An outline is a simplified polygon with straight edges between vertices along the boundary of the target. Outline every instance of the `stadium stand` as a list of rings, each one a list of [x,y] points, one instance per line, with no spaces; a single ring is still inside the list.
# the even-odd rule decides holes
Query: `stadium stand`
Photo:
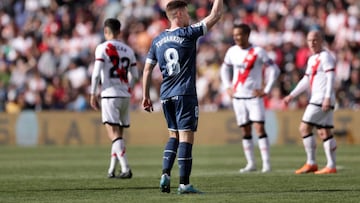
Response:
[[[15,113],[25,109],[32,109],[36,111],[56,110],[83,111],[90,109],[88,103],[88,94],[90,83],[90,76],[94,61],[93,56],[95,46],[103,40],[101,24],[106,17],[116,17],[122,21],[123,40],[134,48],[139,62],[138,66],[140,74],[152,38],[168,26],[164,11],[163,0],[80,0],[2,0],[0,6],[0,112]],[[281,69],[281,75],[271,93],[266,99],[266,108],[275,110],[298,109],[306,106],[306,95],[301,96],[288,106],[281,105],[281,98],[290,92],[304,72],[309,51],[306,47],[305,33],[311,29],[320,29],[324,31],[327,48],[337,57],[336,74],[337,108],[360,110],[360,1],[354,0],[243,0],[224,0],[226,7],[224,17],[208,35],[200,40],[197,60],[198,66],[198,91],[200,107],[205,111],[215,111],[231,108],[230,100],[224,93],[219,76],[219,69],[226,50],[232,43],[231,29],[234,22],[244,22],[250,24],[253,29],[250,42],[264,47]],[[208,0],[190,0],[189,8],[193,21],[203,18],[209,11],[210,5]],[[132,110],[138,110],[141,100],[141,80],[133,89]],[[161,76],[160,72],[154,72],[153,77],[153,99],[157,102]]]

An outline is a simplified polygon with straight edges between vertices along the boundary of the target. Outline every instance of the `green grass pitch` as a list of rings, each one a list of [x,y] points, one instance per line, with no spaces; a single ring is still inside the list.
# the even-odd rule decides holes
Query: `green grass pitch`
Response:
[[[272,146],[271,151],[273,171],[267,174],[262,174],[258,172],[247,174],[239,174],[238,171],[245,163],[240,143],[223,146],[194,146],[191,184],[206,193],[201,195],[176,195],[178,183],[178,167],[176,162],[172,174],[172,191],[168,194],[159,192],[159,178],[161,174],[162,152],[163,146],[154,147],[128,146],[127,151],[129,160],[134,176],[131,180],[110,179],[106,178],[109,159],[110,146],[71,146],[61,147],[57,146],[41,147],[16,147],[0,146],[0,203],[11,202],[49,202],[74,203],[81,202],[92,203],[105,202],[109,203],[116,202],[126,203],[131,202],[167,202],[189,202],[193,203],[230,202],[288,202],[360,202],[360,146],[339,144],[337,152],[338,173],[329,175],[316,175],[312,174],[294,175],[293,171],[305,162],[305,154],[302,146],[293,145],[285,146]],[[317,154],[319,167],[323,167],[325,163],[325,156],[321,144],[319,142]],[[261,167],[258,149],[256,155],[259,169]]]

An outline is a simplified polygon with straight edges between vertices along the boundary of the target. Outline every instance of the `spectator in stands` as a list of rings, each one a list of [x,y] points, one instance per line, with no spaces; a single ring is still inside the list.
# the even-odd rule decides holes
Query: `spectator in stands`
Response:
[[[85,0],[81,1],[0,1],[0,61],[2,70],[10,75],[12,85],[16,82],[16,88],[21,90],[30,75],[26,72],[31,69],[38,68],[43,79],[49,84],[54,77],[64,78],[64,72],[68,67],[71,59],[76,59],[84,64],[88,64],[95,47],[102,41],[102,36],[99,32],[105,17],[111,15],[120,19],[123,23],[123,39],[136,49],[136,54],[139,60],[139,67],[142,67],[145,59],[143,51],[146,47],[149,40],[156,36],[168,26],[164,10],[165,1],[160,0],[152,1],[118,1],[112,0],[98,1]],[[350,74],[350,69],[342,71],[342,67],[353,68],[352,63],[359,57],[360,37],[360,8],[359,1],[302,1],[298,0],[288,1],[262,1],[225,0],[227,9],[221,22],[213,28],[207,36],[199,40],[199,48],[205,43],[213,44],[214,50],[198,49],[198,55],[213,54],[218,55],[222,58],[232,41],[231,32],[231,26],[235,21],[252,23],[254,37],[249,40],[254,44],[264,47],[268,50],[277,50],[277,53],[269,53],[282,71],[279,81],[282,97],[290,92],[289,84],[296,84],[295,77],[288,77],[287,75],[297,74],[302,77],[304,64],[308,51],[303,45],[305,34],[315,21],[317,27],[325,31],[325,42],[329,50],[339,59],[344,58],[336,67],[342,74],[339,79],[347,81]],[[206,1],[189,0],[189,12],[193,22],[208,12],[211,4]],[[212,103],[221,106],[218,98],[222,97],[223,89],[219,87],[211,87]],[[357,108],[350,103],[339,97],[339,108]],[[10,91],[6,78],[0,77],[3,83],[1,89],[4,93]],[[159,93],[158,74],[153,74],[154,91]],[[345,83],[338,81],[336,88],[337,92],[343,93]],[[222,62],[216,59],[211,63],[212,67],[218,67]],[[29,69],[20,71],[18,65]],[[198,57],[198,64],[202,64],[202,58]],[[91,71],[86,71],[88,79]],[[41,100],[45,101],[45,96],[41,95]],[[8,99],[3,97],[3,105]],[[69,97],[72,91],[66,93]],[[91,69],[91,64],[86,68]]]

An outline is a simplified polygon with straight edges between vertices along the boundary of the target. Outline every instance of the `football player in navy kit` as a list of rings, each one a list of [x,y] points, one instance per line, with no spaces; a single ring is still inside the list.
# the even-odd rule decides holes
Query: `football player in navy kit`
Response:
[[[192,167],[192,150],[194,139],[194,133],[197,129],[199,110],[196,89],[196,46],[197,40],[208,32],[222,16],[223,8],[223,0],[214,0],[210,14],[197,24],[190,25],[190,17],[188,13],[187,3],[180,0],[169,1],[166,7],[166,14],[170,22],[170,28],[163,32],[153,40],[151,47],[148,53],[143,73],[143,98],[142,105],[145,110],[151,112],[153,109],[149,91],[152,71],[157,63],[162,73],[163,79],[160,90],[160,97],[169,132],[169,138],[164,150],[162,174],[160,182],[160,188],[162,192],[170,192],[170,177],[172,168],[177,154],[178,159],[180,182],[178,189],[178,194],[201,193],[190,184],[190,175]]]

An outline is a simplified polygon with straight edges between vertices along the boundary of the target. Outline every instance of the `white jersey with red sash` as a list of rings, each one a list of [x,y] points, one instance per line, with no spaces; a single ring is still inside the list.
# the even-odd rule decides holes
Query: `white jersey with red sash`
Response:
[[[98,85],[101,81],[101,104],[102,122],[112,125],[119,125],[122,127],[130,127],[129,109],[131,93],[130,89],[138,78],[138,72],[136,64],[136,58],[133,50],[125,44],[116,40],[109,40],[97,46],[95,52],[95,61],[91,79],[91,85],[90,94],[96,94]],[[128,77],[129,72],[131,75],[130,81]]]
[[[246,49],[243,49],[236,45],[229,48],[225,56],[224,62],[221,68],[221,79],[226,88],[233,88],[234,92],[233,99],[233,105],[238,126],[243,126],[248,124],[251,122],[265,122],[265,109],[262,97],[255,97],[253,94],[255,90],[263,89],[263,81],[265,77],[264,73],[266,73],[266,84],[264,91],[266,94],[270,92],[271,88],[279,73],[278,67],[274,64],[265,51],[261,47],[252,46]],[[269,70],[264,72],[263,70],[264,65]],[[232,72],[232,78],[230,78],[230,72]]]
[[[253,91],[256,89],[262,89],[263,83],[263,65],[265,65],[276,70],[273,72],[277,73],[278,69],[277,67],[268,56],[264,49],[256,46],[252,46],[246,49],[243,49],[236,45],[230,47],[225,56],[224,61],[222,74],[222,78],[225,85],[229,87],[231,85],[234,90],[234,98],[253,98]],[[265,93],[269,93],[271,87],[274,81],[277,74],[270,74],[271,78],[268,78],[267,82],[271,82],[264,88]],[[232,69],[233,73],[232,80],[229,80],[226,75],[227,73],[226,69]]]
[[[324,50],[319,53],[313,55],[308,58],[307,66],[304,77],[302,78],[294,89],[290,94],[294,97],[298,96],[300,94],[306,90],[310,90],[311,96],[309,104],[310,103],[318,105],[321,105],[325,97],[331,99],[331,105],[335,105],[335,93],[334,89],[335,73],[335,60],[333,56],[327,51]]]
[[[310,88],[311,92],[311,96],[310,103],[312,103],[321,105],[325,97],[329,97],[331,100],[331,104],[334,105],[335,103],[335,93],[333,88],[334,84],[335,64],[335,60],[330,53],[326,51],[323,51],[319,53],[309,57],[306,70],[305,75],[309,77]],[[333,75],[330,78],[329,75]]]
[[[324,50],[319,53],[313,55],[309,57],[305,74],[294,89],[290,94],[293,97],[295,97],[307,90],[311,90],[311,95],[310,99],[309,104],[306,108],[303,116],[302,121],[316,126],[319,128],[333,128],[333,111],[322,111],[322,104],[325,98],[330,98],[331,106],[334,107],[335,103],[335,93],[334,89],[335,73],[335,60],[331,54],[327,51]]]
[[[91,93],[96,93],[96,89],[99,81],[94,81],[99,79],[100,74],[101,86],[101,97],[131,97],[130,89],[132,85],[133,79],[138,79],[138,71],[136,65],[136,60],[134,52],[130,47],[123,43],[119,41],[115,40],[109,40],[97,46],[95,53],[95,60],[94,69],[92,75],[92,80]],[[132,81],[129,81],[128,76],[129,71],[132,77]]]

